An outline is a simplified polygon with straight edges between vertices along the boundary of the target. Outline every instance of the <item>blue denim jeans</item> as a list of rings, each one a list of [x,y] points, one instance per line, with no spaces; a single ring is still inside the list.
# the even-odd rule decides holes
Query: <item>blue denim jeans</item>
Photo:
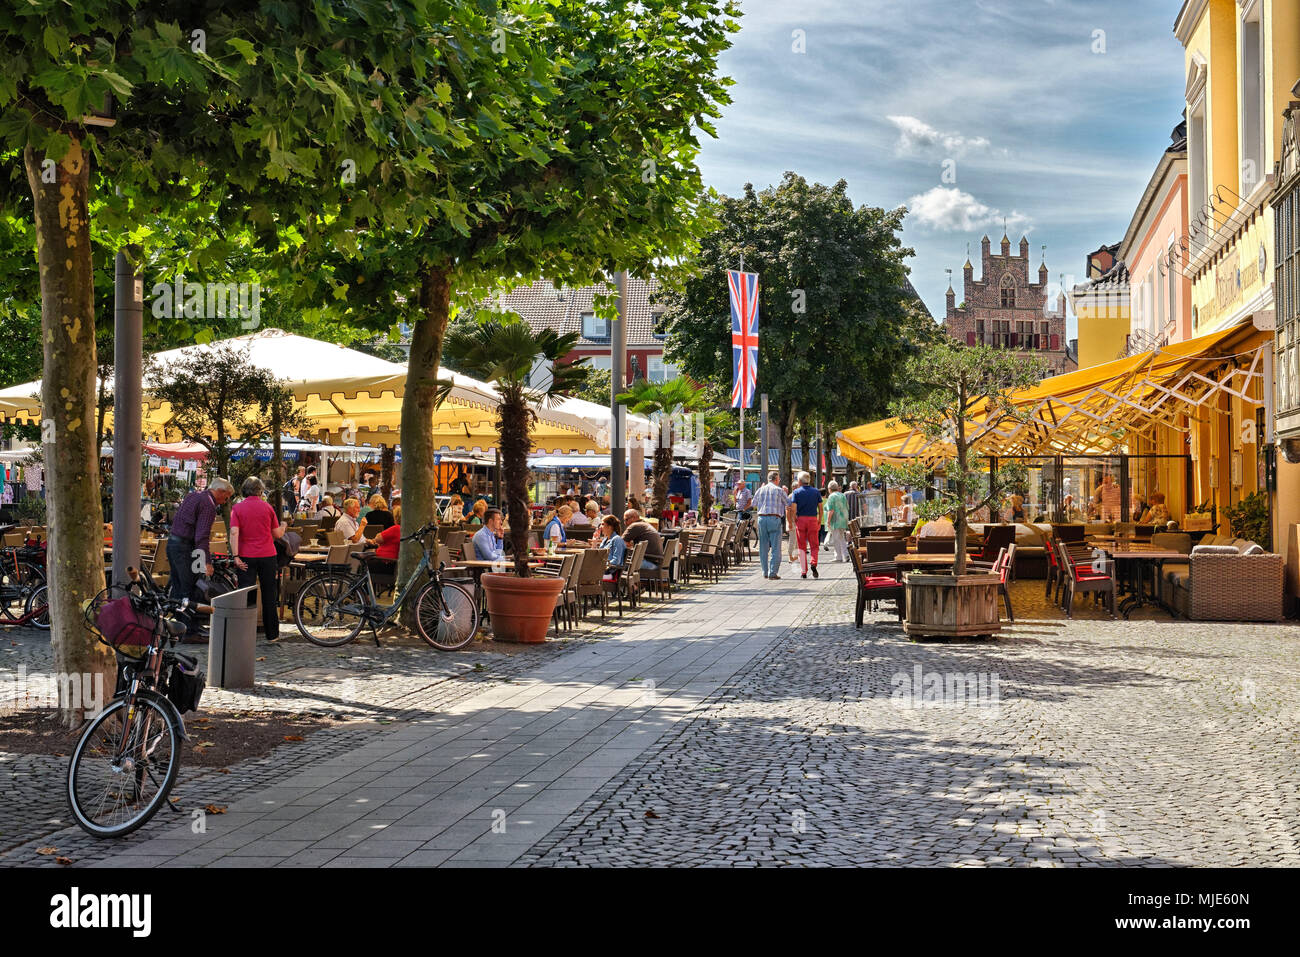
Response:
[[[781,561],[782,539],[782,519],[778,516],[760,516],[757,529],[759,540],[760,564],[765,576],[776,575]]]

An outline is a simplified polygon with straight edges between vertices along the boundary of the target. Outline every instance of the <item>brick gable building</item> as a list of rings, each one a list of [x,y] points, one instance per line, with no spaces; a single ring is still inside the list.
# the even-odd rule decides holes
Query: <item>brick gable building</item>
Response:
[[[981,239],[981,279],[974,280],[972,263],[968,259],[963,268],[964,301],[958,307],[954,290],[949,286],[946,295],[945,331],[959,341],[972,346],[979,344],[1012,350],[1025,357],[1037,357],[1047,365],[1049,375],[1073,371],[1078,365],[1068,352],[1066,337],[1066,308],[1062,295],[1051,309],[1047,308],[1048,269],[1044,263],[1039,266],[1037,282],[1031,281],[1029,270],[1029,244],[1027,238],[1021,237],[1018,254],[1012,254],[1008,236],[1002,236],[1000,254],[991,253],[989,236]]]

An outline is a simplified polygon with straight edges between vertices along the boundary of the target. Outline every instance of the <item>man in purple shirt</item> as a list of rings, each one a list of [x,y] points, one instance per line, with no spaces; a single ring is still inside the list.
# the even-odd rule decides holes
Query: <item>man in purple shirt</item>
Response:
[[[205,573],[211,577],[213,570],[210,549],[211,529],[219,508],[225,505],[233,493],[233,485],[225,478],[214,478],[205,490],[192,492],[184,499],[173,520],[167,546],[167,553],[170,570],[170,595],[176,599],[193,599],[199,574],[195,569],[195,561],[201,557]]]

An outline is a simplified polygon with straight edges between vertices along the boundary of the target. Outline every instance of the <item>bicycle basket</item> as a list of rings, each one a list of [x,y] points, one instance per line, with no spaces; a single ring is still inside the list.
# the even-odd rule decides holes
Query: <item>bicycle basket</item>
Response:
[[[129,595],[119,586],[111,586],[98,594],[87,606],[85,616],[87,626],[95,637],[124,657],[135,659],[143,658],[152,642],[156,624],[154,619],[136,609]]]
[[[205,672],[197,667],[192,671],[186,671],[184,663],[178,661],[170,672],[166,692],[167,696],[181,713],[197,710],[206,684]]]

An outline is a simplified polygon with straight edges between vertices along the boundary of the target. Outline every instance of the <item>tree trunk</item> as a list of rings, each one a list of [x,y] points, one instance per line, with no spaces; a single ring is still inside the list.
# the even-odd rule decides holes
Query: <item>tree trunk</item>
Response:
[[[381,446],[381,471],[380,492],[386,502],[392,503],[392,495],[393,475],[395,460],[395,447],[386,443]]]
[[[443,341],[450,313],[450,282],[446,269],[426,265],[421,278],[420,307],[424,318],[413,324],[407,379],[402,405],[400,429],[405,477],[403,493],[403,527],[414,530],[436,520],[434,478],[435,473],[432,422],[436,409],[438,372]],[[397,580],[405,581],[423,556],[421,546],[415,542],[408,542],[401,548]]]
[[[97,359],[95,335],[93,275],[88,209],[89,159],[76,139],[58,165],[55,183],[42,183],[42,157],[29,147],[24,150],[24,163],[34,203],[42,307],[44,454],[48,510],[48,578],[52,644],[61,718],[71,728],[108,701],[114,687],[115,657],[83,627],[82,605],[105,587],[98,447],[94,447]]]
[[[713,499],[710,467],[713,454],[712,446],[708,441],[702,438],[700,444],[700,452],[698,468],[700,487],[699,511],[701,523],[707,522],[713,503]]]
[[[811,475],[810,459],[811,453],[811,430],[807,418],[800,420],[799,424],[801,447],[801,471],[807,472]]]
[[[655,449],[654,464],[653,491],[653,516],[661,518],[667,507],[668,488],[672,470],[672,446],[665,448],[661,445]]]
[[[791,466],[791,451],[795,430],[797,410],[797,402],[790,402],[785,405],[780,417],[781,451],[779,459],[779,468],[782,484],[788,487],[792,485]]]
[[[819,421],[814,425],[816,453],[813,460],[813,474],[815,478],[815,486],[819,489],[824,488],[826,484],[822,461],[825,440],[824,435],[824,425]]]
[[[531,571],[528,565],[531,517],[529,507],[527,457],[531,447],[529,432],[530,412],[520,390],[515,386],[504,391],[498,419],[499,429],[499,445],[505,480],[505,493],[510,537],[516,574],[522,578],[530,577]]]

